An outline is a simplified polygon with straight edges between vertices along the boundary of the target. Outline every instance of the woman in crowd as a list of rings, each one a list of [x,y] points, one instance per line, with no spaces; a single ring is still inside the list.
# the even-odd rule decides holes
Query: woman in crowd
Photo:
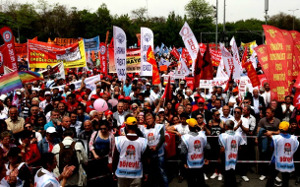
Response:
[[[107,121],[103,120],[104,121],[100,121],[100,126],[99,130],[94,132],[91,136],[89,144],[89,148],[92,153],[94,159],[91,170],[92,173],[88,173],[91,175],[88,177],[93,177],[98,176],[109,173],[109,169],[108,164],[111,165],[112,161],[113,150],[115,145],[114,136],[110,131],[109,124]]]
[[[9,131],[6,131],[2,132],[0,137],[1,139],[0,148],[1,146],[2,152],[3,157],[2,157],[5,162],[7,161],[7,155],[9,151],[12,147],[16,147],[16,145],[12,143],[12,135]]]
[[[41,157],[38,147],[36,143],[31,143],[32,135],[33,135],[32,131],[28,130],[24,130],[22,133],[21,138],[22,144],[18,146],[20,148],[23,161],[25,161],[28,166],[37,166],[39,165],[39,161]]]
[[[33,128],[36,132],[42,133],[44,129],[44,125],[46,124],[46,118],[43,114],[39,114]]]

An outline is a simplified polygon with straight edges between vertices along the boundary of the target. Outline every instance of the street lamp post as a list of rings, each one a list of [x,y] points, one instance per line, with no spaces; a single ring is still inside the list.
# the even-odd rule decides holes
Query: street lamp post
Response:
[[[216,12],[216,17],[215,15],[216,19],[216,33],[215,38],[216,48],[217,50],[218,36],[218,0],[216,0],[216,8],[215,6]]]
[[[294,23],[295,19],[294,12],[300,9],[291,9],[293,10],[289,10],[287,11],[292,11],[293,13],[293,31],[294,29]]]

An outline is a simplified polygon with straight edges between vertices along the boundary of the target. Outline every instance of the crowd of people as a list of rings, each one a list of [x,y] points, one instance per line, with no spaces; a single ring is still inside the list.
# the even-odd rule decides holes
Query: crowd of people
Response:
[[[253,163],[240,163],[236,161],[256,161],[258,165],[259,180],[268,179],[267,186],[280,185],[287,186],[291,172],[295,178],[296,183],[300,183],[300,169],[298,164],[293,165],[293,153],[296,161],[299,154],[297,137],[299,133],[300,106],[293,106],[294,89],[291,89],[291,95],[285,97],[285,103],[272,100],[270,87],[267,82],[259,89],[248,91],[244,97],[240,98],[234,81],[228,83],[228,90],[224,91],[222,87],[214,87],[210,90],[199,88],[192,90],[188,87],[186,81],[182,80],[171,84],[172,100],[166,101],[163,97],[163,86],[151,84],[151,77],[141,77],[137,74],[132,75],[123,82],[118,81],[117,75],[103,77],[101,73],[101,81],[95,82],[94,90],[89,89],[83,82],[88,73],[99,73],[95,72],[70,72],[64,88],[58,87],[62,82],[57,80],[37,81],[25,84],[24,88],[0,96],[0,160],[1,178],[0,186],[48,186],[90,186],[101,184],[108,186],[116,185],[121,186],[167,186],[175,175],[180,183],[186,178],[189,186],[204,185],[207,179],[224,180],[226,186],[234,186],[236,173],[246,182],[250,180],[247,175],[253,168]],[[167,157],[165,145],[173,143],[165,139],[166,134],[175,136],[176,153]],[[105,100],[109,110],[101,111],[95,110],[94,102],[100,98]],[[80,88],[76,89],[72,82],[76,80],[83,80]],[[274,153],[282,148],[279,160]],[[287,164],[282,171],[277,164]],[[168,164],[169,160],[178,161],[178,164]],[[280,141],[286,141],[283,146]],[[278,175],[279,170],[283,175]]]

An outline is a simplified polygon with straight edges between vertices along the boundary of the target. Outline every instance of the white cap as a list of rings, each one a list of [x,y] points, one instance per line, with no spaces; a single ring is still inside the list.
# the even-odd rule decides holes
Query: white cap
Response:
[[[164,109],[162,108],[160,108],[158,112],[164,112]]]
[[[151,85],[148,81],[145,85],[149,85],[150,86]]]
[[[46,96],[47,95],[52,95],[50,91],[46,91],[44,95]]]
[[[56,131],[55,127],[48,127],[46,131],[46,133],[56,133]]]
[[[20,91],[16,91],[17,96],[18,95],[21,95],[21,92]]]
[[[0,100],[3,101],[7,98],[7,95],[3,94],[0,96]]]

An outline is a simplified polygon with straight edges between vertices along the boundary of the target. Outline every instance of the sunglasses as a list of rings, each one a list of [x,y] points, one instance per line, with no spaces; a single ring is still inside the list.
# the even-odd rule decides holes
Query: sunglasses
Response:
[[[136,107],[131,108],[134,109],[134,110],[138,108]]]
[[[239,114],[241,113],[238,111],[234,111],[234,113]]]
[[[203,119],[203,117],[197,117],[197,119]]]
[[[215,114],[215,116],[220,116],[220,114]]]
[[[248,102],[243,102],[244,104],[248,104]]]
[[[107,130],[107,128],[99,128],[99,130]]]

